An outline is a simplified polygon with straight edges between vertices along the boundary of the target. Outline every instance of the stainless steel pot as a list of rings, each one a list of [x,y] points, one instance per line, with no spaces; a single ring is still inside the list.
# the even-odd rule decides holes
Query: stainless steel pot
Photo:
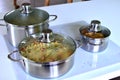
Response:
[[[91,21],[91,24],[88,26],[84,26],[79,29],[81,37],[82,43],[81,48],[89,52],[99,52],[103,51],[107,48],[109,39],[109,37],[111,33],[109,29],[100,25],[100,21],[96,20]]]
[[[22,41],[19,45],[18,48],[20,50],[16,51],[15,51],[9,54],[8,57],[10,59],[13,61],[17,61],[18,62],[22,61],[22,64],[25,71],[26,72],[32,76],[39,78],[54,78],[59,77],[63,75],[69,71],[72,67],[74,63],[74,57],[77,45],[76,47],[76,45],[75,41],[71,38],[68,36],[63,35],[61,34],[62,35],[56,34],[52,34],[56,36],[53,36],[57,38],[54,38],[54,41],[58,40],[58,36],[59,38],[60,36],[64,38],[66,40],[61,40],[61,39],[60,37],[60,41],[57,42],[63,41],[61,42],[65,43],[63,42],[68,41],[67,43],[69,43],[72,45],[70,46],[72,49],[72,54],[67,57],[67,58],[60,60],[53,61],[47,62],[37,62],[33,60],[31,60],[28,58],[26,58],[25,55],[24,57],[20,51],[21,45],[25,46],[24,45],[32,38],[27,38]],[[51,38],[51,30],[47,31],[48,32],[44,31],[45,34],[42,35],[47,37],[43,37],[39,39],[41,40],[38,40],[43,43],[47,43],[45,44],[50,45],[51,42],[53,42],[53,38]],[[20,59],[16,59],[13,57],[12,56],[16,54],[19,54],[20,55]],[[38,35],[37,37],[34,36],[35,39],[38,39]],[[59,48],[63,51],[65,50],[63,48]],[[58,53],[56,49],[55,48],[56,52],[54,53]],[[60,55],[62,55],[62,56],[66,53],[64,53]],[[49,39],[46,38],[50,37],[49,38]],[[38,48],[40,48],[39,46]],[[54,54],[53,56],[55,56]]]
[[[32,8],[29,3],[24,3],[21,8],[14,10],[10,12],[9,12],[5,15],[3,20],[6,22],[5,26],[7,26],[7,30],[8,38],[9,42],[15,47],[17,47],[21,40],[23,40],[26,36],[30,34],[35,34],[33,33],[41,32],[41,28],[42,30],[46,24],[47,22],[47,24],[51,21],[53,21],[58,17],[55,15],[48,15],[50,14],[45,11],[40,9]],[[52,17],[50,21],[49,19],[49,17]],[[2,24],[0,24],[0,25],[4,25]],[[27,35],[25,34],[27,33]]]

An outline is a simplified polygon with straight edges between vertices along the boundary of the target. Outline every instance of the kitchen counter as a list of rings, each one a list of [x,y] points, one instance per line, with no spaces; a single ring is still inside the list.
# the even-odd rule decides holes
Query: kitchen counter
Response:
[[[100,79],[101,80],[105,80],[119,76],[120,76],[120,44],[119,30],[120,30],[119,23],[120,15],[119,17],[120,12],[119,7],[120,9],[120,0],[91,0],[93,1],[79,2],[74,3],[70,4],[67,4],[57,5],[45,7],[37,7],[40,9],[46,10],[50,15],[54,14],[58,16],[58,17],[55,21],[51,22],[50,23],[50,28],[54,30],[52,31],[59,32],[60,32],[70,36],[74,39],[80,39],[79,36],[79,30],[78,30],[81,26],[88,25],[91,21],[92,20],[96,20],[96,19],[101,21],[101,25],[102,25],[110,29],[111,30],[111,34],[109,39],[109,44],[106,50],[102,52],[96,54],[87,52],[83,50],[79,47],[80,48],[77,48],[75,55],[75,61],[74,65],[70,71],[64,75],[58,78],[55,78],[55,80],[79,80],[79,79],[84,80],[89,79],[96,80]],[[1,71],[0,76],[0,80],[10,80],[8,79],[15,80],[38,80],[38,78],[36,78],[32,77],[25,73],[19,65],[15,62],[13,62],[7,58],[7,55],[13,50],[12,46],[8,43],[6,36],[6,27],[4,26],[0,26],[0,64],[1,62],[0,71]],[[4,14],[0,14],[1,19],[2,18]]]

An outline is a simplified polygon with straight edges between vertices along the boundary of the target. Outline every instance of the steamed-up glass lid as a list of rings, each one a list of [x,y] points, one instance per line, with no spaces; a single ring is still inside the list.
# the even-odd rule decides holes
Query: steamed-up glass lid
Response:
[[[32,37],[28,37],[21,42],[19,46],[19,50],[22,56],[23,55],[24,57],[36,62],[52,62],[61,60],[65,60],[66,59],[73,54],[76,48],[76,45],[73,39],[68,36],[66,36],[62,34],[52,33],[52,30],[48,29],[48,30],[43,31],[43,33],[36,34]]]
[[[4,20],[9,23],[12,24],[21,26],[25,26],[38,24],[44,22],[49,18],[49,14],[45,11],[40,9],[38,9],[31,7],[32,6],[28,3],[24,3],[21,7],[22,8],[17,9],[7,13],[4,17]]]
[[[103,26],[101,26],[101,22],[97,20],[94,20],[90,22],[92,23],[88,26],[85,26],[80,28],[80,33],[85,36],[91,38],[104,38],[109,36],[111,32],[110,31],[109,29]]]

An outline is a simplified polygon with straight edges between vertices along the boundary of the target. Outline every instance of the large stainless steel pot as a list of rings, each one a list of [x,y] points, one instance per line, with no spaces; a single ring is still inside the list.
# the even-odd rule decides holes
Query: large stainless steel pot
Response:
[[[47,25],[50,21],[54,21],[57,17],[56,15],[49,15],[49,13],[43,10],[31,7],[29,3],[24,3],[21,8],[17,9],[7,13],[4,17],[4,19],[3,19],[6,23],[7,29],[8,39],[11,44],[15,47],[17,47],[21,40],[23,40],[26,36],[30,34],[35,34],[33,33],[41,32],[41,29],[43,29],[47,22]],[[51,18],[49,20],[49,17],[53,17]],[[3,25],[2,23],[1,25]],[[27,33],[27,35],[25,34]]]
[[[84,26],[79,29],[81,37],[82,43],[81,48],[89,52],[99,52],[104,51],[107,47],[109,39],[109,37],[111,33],[109,29],[105,27],[100,25],[100,21],[96,20],[91,21],[91,24],[88,26]]]
[[[36,34],[32,37],[33,38],[29,37],[25,39],[21,42],[20,43],[18,47],[18,51],[17,52],[15,51],[9,54],[8,57],[10,59],[13,61],[17,61],[18,62],[22,61],[22,64],[25,71],[26,72],[32,76],[39,78],[55,78],[63,75],[69,71],[72,67],[74,63],[74,57],[76,49],[76,47],[77,47],[75,42],[71,37],[63,35],[64,34],[55,34],[55,33],[51,35],[51,30],[47,30],[49,31],[42,31],[45,33],[40,33],[44,35],[40,38],[39,39],[39,34],[36,35]],[[50,61],[46,62],[41,62],[37,61],[37,63],[35,60],[31,60],[30,58],[23,56],[22,52],[21,51],[21,45],[22,47],[22,51],[23,49],[23,45],[24,47],[27,43],[28,45],[31,44],[32,42],[30,40],[35,41],[34,40],[34,39],[38,39],[36,40],[41,42],[39,43],[43,43],[47,44],[47,46],[51,45],[53,43],[50,43],[55,41],[55,43],[57,39],[58,41],[59,42],[63,44],[63,45],[67,43],[68,44],[69,42],[70,46],[69,45],[70,49],[73,52],[70,55],[63,59],[62,58],[60,59],[60,57],[61,56],[63,56],[68,53],[64,53],[65,52],[64,48],[60,47],[61,48],[57,48],[62,50],[60,51],[64,52],[62,53],[57,56],[58,57],[59,57],[58,60],[51,61],[49,62]],[[55,51],[52,51],[56,53],[52,53],[50,54],[54,54],[53,57],[55,58],[54,56],[56,56],[56,54],[60,52],[56,50],[58,49],[56,48],[57,46],[54,48],[56,49],[53,48]],[[19,54],[20,55],[20,59],[16,59],[13,57],[12,56],[16,54]],[[47,59],[51,59],[47,57],[46,59],[45,57],[45,61]],[[31,56],[33,56],[37,54],[36,52],[34,55]],[[27,54],[26,52],[25,55]],[[45,54],[47,53],[42,53]],[[30,43],[28,42],[30,41]],[[65,45],[64,47],[66,47]],[[40,48],[39,46],[38,48]],[[51,48],[53,47],[49,47]],[[17,53],[18,52],[20,53]]]

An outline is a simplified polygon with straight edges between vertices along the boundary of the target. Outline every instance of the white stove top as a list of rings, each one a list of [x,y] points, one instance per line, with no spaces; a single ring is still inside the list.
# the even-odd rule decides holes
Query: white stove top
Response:
[[[118,65],[118,64],[120,61],[120,47],[111,40],[109,40],[109,44],[106,50],[102,52],[98,53],[93,53],[87,52],[80,48],[81,47],[77,48],[75,55],[75,62],[73,67],[68,73],[63,76],[59,78],[56,78],[56,80],[63,79],[71,79],[76,76],[79,75],[79,77],[83,78],[83,79],[95,77],[111,72],[112,70],[113,65]],[[2,77],[0,77],[1,79],[5,79],[6,78],[6,80],[12,77],[13,77],[12,80],[37,80],[37,78],[32,77],[25,73],[17,62],[14,62],[10,61],[7,57],[8,54],[13,51],[13,48],[15,51],[15,47],[14,49],[9,43],[8,44],[7,37],[3,36],[4,37],[0,36],[0,44],[2,44],[0,51],[1,53],[1,61],[2,65],[0,66],[2,71],[5,74],[1,74]],[[82,22],[69,23],[69,24],[60,25],[52,27],[53,32],[56,32],[63,33],[70,36],[75,39],[79,39],[79,32],[78,28],[81,26],[85,25],[86,23],[82,21]],[[85,77],[81,76],[84,75],[86,75],[84,74],[90,74]],[[8,77],[4,77],[7,75]],[[109,69],[110,67],[110,70],[107,70]],[[108,69],[106,69],[107,67]],[[98,71],[98,75],[97,73]]]

